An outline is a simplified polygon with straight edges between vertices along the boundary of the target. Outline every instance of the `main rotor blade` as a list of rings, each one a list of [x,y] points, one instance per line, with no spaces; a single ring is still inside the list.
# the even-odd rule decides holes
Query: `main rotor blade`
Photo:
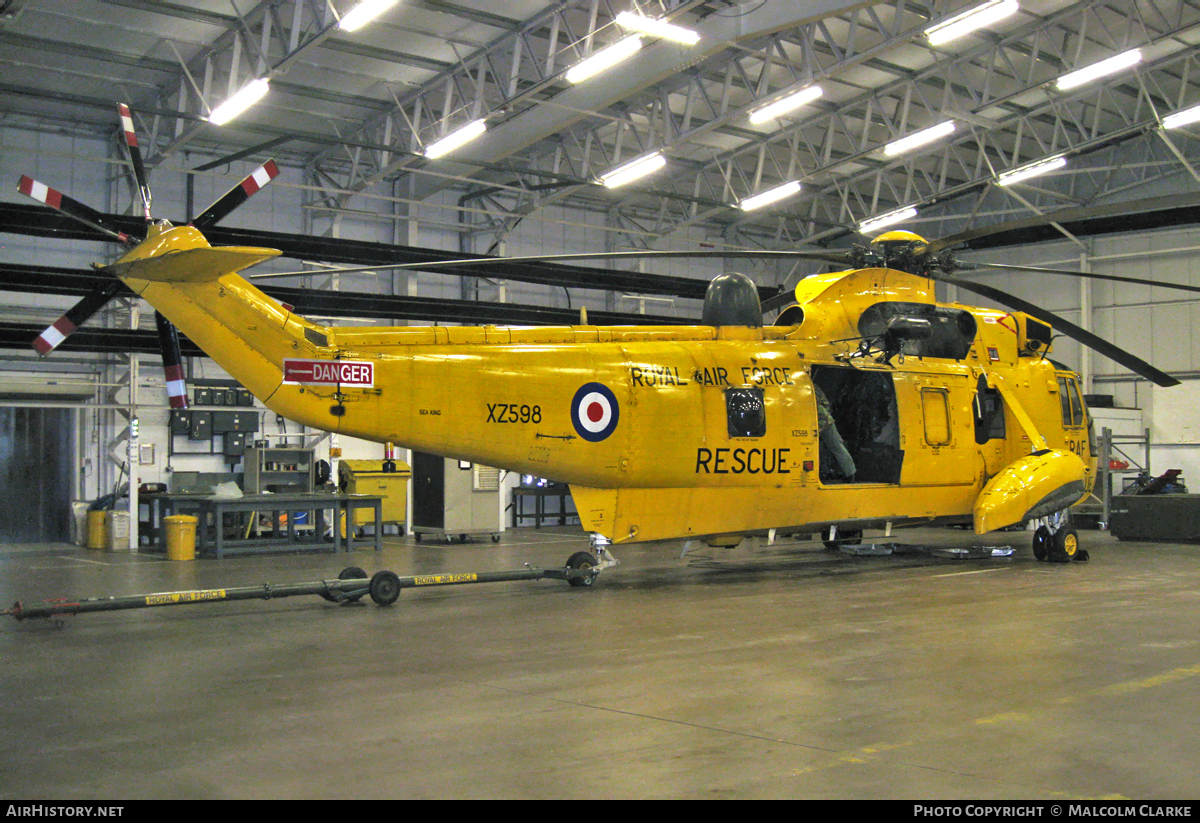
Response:
[[[40,356],[46,356],[65,340],[72,333],[86,322],[123,288],[123,284],[115,279],[95,287],[62,316],[43,331],[31,344]]]
[[[1157,369],[1147,362],[1080,327],[1040,307],[997,289],[941,273],[931,274],[932,279],[950,283],[1032,316],[1048,324],[1053,328],[1120,364],[1135,373],[1163,387],[1178,385],[1180,381]]]
[[[162,313],[155,312],[155,318],[162,356],[166,386],[170,409],[186,409],[188,406],[186,384],[184,378],[178,330]]]
[[[1126,202],[1093,206],[1067,208],[1044,214],[972,229],[939,240],[931,241],[927,247],[929,252],[933,253],[994,234],[1019,230],[1056,223],[1062,223],[1166,209],[1186,208],[1200,204],[1200,194],[1161,196]]]
[[[48,186],[23,174],[19,182],[18,190],[23,194],[56,210],[128,246],[134,246],[139,242],[137,238],[113,228],[106,223],[104,215]]]
[[[139,188],[143,206],[144,215],[147,222],[151,221],[151,194],[143,161],[130,109],[126,104],[122,103],[117,106],[122,125],[127,148],[133,167],[136,181]]]
[[[1050,268],[1002,264],[980,263],[976,262],[960,267],[965,269],[984,268],[999,270],[1012,270],[1022,272],[1053,274],[1100,280],[1146,285],[1164,288],[1196,292],[1200,292],[1200,287],[1156,281],[1145,279]]]
[[[785,306],[795,301],[795,288],[791,289],[785,289],[778,294],[765,300],[761,301],[761,309],[764,314],[768,312]]]
[[[256,169],[191,222],[192,226],[203,231],[214,225],[243,203],[250,197],[273,180],[280,173],[273,158]]]
[[[845,252],[817,252],[786,250],[710,250],[691,251],[653,251],[579,253],[509,257],[490,257],[466,258],[415,263],[403,263],[331,269],[326,272],[311,270],[251,275],[251,279],[287,277],[320,273],[342,274],[390,269],[420,269],[433,266],[448,267],[511,263],[516,264],[596,259],[692,258],[701,257],[787,259],[806,259],[838,264],[851,264],[851,256]]]

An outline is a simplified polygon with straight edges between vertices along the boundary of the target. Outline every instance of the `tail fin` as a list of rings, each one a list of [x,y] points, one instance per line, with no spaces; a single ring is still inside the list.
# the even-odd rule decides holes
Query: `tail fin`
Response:
[[[332,354],[329,331],[293,314],[288,307],[258,290],[236,272],[279,254],[276,250],[244,247],[210,247],[193,228],[175,228],[145,243],[105,270],[116,275],[137,294],[145,299],[256,396],[267,402],[282,383],[282,364],[286,357],[318,357]]]
[[[119,277],[155,282],[176,283],[195,283],[215,280],[222,275],[237,272],[281,254],[278,250],[252,247],[212,247],[204,246],[151,257],[144,257],[113,264],[106,269]]]

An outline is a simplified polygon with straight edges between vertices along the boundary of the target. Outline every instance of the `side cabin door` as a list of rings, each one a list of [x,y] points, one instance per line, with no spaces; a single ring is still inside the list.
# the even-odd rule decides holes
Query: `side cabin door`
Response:
[[[933,486],[974,484],[983,474],[983,461],[976,441],[974,404],[976,387],[965,374],[898,372],[894,375],[901,419],[910,421],[903,433],[906,457],[901,482],[904,486]]]
[[[823,366],[812,366],[811,373],[816,404],[818,440],[818,472],[821,485],[868,484],[899,484],[905,459],[901,421],[905,418],[898,406],[894,372],[888,369]]]

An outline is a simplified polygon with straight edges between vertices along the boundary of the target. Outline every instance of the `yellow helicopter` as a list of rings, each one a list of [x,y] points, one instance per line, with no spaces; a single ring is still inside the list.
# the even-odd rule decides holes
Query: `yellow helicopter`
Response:
[[[573,556],[570,564],[602,567],[613,562],[606,543],[698,538],[715,545],[732,545],[749,533],[820,531],[828,542],[861,540],[862,529],[915,523],[970,524],[979,533],[1034,520],[1033,550],[1038,559],[1062,562],[1087,559],[1067,512],[1090,493],[1096,477],[1096,444],[1076,373],[1048,358],[1054,331],[1072,336],[1163,386],[1179,382],[1143,361],[1013,296],[951,276],[961,266],[941,246],[907,232],[890,232],[851,252],[798,252],[798,256],[850,264],[846,270],[801,279],[774,325],[765,325],[757,288],[744,274],[721,274],[710,284],[699,324],[674,326],[466,327],[345,327],[316,325],[267,295],[238,273],[280,253],[264,248],[210,246],[200,228],[150,220],[147,198],[147,232],[119,261],[102,268],[142,297],[271,410],[310,427],[568,482],[584,529],[599,535],[599,558]],[[1010,311],[937,301],[933,281],[951,281],[1011,307]],[[96,226],[95,213],[27,177],[20,190]],[[210,224],[226,212],[214,206],[200,222]],[[135,144],[130,144],[139,183],[144,180]]]

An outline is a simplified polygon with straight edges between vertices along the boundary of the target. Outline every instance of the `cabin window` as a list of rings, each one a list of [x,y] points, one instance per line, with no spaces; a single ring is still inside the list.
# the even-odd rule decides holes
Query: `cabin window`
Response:
[[[937,447],[948,445],[951,440],[950,415],[948,396],[948,390],[939,388],[922,388],[921,396],[924,420],[925,441],[932,446]]]
[[[1058,377],[1058,383],[1062,420],[1063,426],[1078,427],[1085,425],[1082,402],[1076,381],[1070,378]]]
[[[725,391],[729,437],[737,438],[759,438],[766,435],[765,403],[762,388],[732,388]]]
[[[900,446],[900,431],[893,374],[887,372],[823,366],[814,366],[811,371],[817,410],[819,477],[822,483],[899,483],[903,456]]]
[[[975,430],[975,442],[980,445],[994,439],[1004,439],[1006,436],[1005,419],[1002,399],[997,389],[989,388],[985,377],[981,376],[978,385],[973,407]]]

